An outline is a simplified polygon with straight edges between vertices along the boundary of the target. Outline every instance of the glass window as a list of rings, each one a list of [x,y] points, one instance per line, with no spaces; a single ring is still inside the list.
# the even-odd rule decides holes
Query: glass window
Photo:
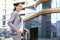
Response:
[[[60,4],[60,0],[52,0],[51,6],[52,8],[56,8],[60,7],[59,2]],[[54,6],[53,7],[53,5],[54,5]]]
[[[6,21],[3,21],[3,25],[6,25]]]
[[[57,5],[56,1],[58,0],[52,0],[51,4],[51,8],[56,8],[57,6],[55,5]],[[54,5],[54,6],[53,7],[53,5]]]
[[[60,37],[60,20],[56,22],[57,28],[57,36]]]
[[[37,0],[33,0],[35,1]]]
[[[12,0],[15,1],[17,0]]]
[[[6,6],[6,10],[12,10],[14,8],[13,4],[7,4]]]
[[[56,0],[57,4],[57,7],[60,7],[59,2],[60,4],[60,0]]]
[[[6,20],[10,20],[9,19],[11,15],[8,15],[7,13]]]
[[[11,14],[12,12],[12,10],[6,10],[6,14]]]
[[[7,16],[3,15],[3,19],[6,19],[6,17]]]
[[[36,8],[36,10],[38,13],[41,9],[42,11],[42,4],[39,4]]]
[[[0,27],[2,27],[2,23],[3,23],[1,19],[0,21]]]
[[[53,13],[55,14],[51,14],[51,20],[52,24],[57,28],[54,30],[58,30],[56,31],[57,33],[58,38],[60,35],[60,31],[59,33],[60,29],[60,25],[59,27],[60,21],[60,13]]]
[[[56,13],[52,13],[51,15],[51,19],[56,19],[57,18],[57,14]]]
[[[60,19],[60,13],[57,13],[57,19]]]
[[[25,5],[28,5],[28,2],[26,0]]]

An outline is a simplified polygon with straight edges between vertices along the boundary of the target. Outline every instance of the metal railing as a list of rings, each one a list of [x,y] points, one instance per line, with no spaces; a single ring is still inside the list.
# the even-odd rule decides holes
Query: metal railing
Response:
[[[26,31],[25,34],[24,32],[21,38],[23,40],[30,40],[30,33],[29,35]]]

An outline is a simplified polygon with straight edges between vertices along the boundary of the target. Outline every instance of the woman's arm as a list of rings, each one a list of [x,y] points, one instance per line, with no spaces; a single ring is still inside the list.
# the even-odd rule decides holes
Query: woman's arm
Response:
[[[15,25],[13,25],[13,21],[15,20],[16,14],[15,12],[12,12],[10,19],[8,20],[8,24],[11,28],[11,30],[12,28],[15,32],[17,29]]]
[[[30,30],[26,28],[23,29],[26,30],[27,33],[30,33]]]

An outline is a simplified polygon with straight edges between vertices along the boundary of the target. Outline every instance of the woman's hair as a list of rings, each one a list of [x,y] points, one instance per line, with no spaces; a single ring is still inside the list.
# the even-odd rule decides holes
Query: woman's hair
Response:
[[[13,10],[14,11],[16,11],[16,6],[17,6],[22,3],[14,3],[13,5],[15,6]]]
[[[13,11],[16,11],[16,7],[14,7]]]

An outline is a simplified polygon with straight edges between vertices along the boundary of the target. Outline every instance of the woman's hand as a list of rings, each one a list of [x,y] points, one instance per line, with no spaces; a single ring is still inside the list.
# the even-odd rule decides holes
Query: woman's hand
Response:
[[[19,30],[16,31],[17,34],[22,32]]]
[[[30,30],[26,29],[25,29],[27,33],[30,33]]]

